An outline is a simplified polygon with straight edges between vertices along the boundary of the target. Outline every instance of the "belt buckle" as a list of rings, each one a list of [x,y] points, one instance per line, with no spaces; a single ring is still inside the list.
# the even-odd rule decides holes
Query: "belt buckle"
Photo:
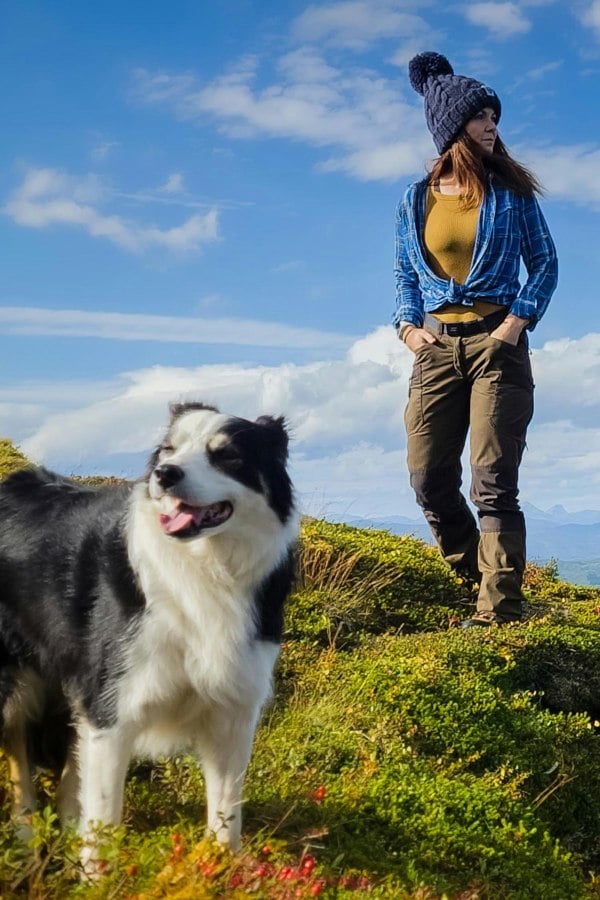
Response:
[[[448,323],[446,327],[447,333],[450,336],[459,336],[461,333],[461,323]]]

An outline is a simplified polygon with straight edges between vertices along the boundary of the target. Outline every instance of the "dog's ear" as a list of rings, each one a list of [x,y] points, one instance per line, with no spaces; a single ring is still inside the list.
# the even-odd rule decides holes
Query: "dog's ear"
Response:
[[[265,415],[256,419],[256,424],[265,429],[265,433],[278,457],[284,462],[287,460],[289,438],[284,416],[276,417]]]
[[[189,401],[187,402],[173,402],[169,404],[170,420],[170,425],[174,424],[174,421],[187,412],[205,410],[215,412],[219,411],[215,406],[194,401]]]

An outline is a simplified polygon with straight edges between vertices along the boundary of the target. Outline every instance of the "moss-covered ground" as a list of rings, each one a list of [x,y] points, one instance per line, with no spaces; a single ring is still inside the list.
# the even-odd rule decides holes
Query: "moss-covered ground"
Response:
[[[243,851],[234,858],[202,838],[204,807],[202,777],[190,758],[133,764],[128,780],[124,826],[106,837],[106,875],[95,885],[81,884],[76,873],[77,837],[59,830],[53,811],[53,780],[43,772],[38,777],[41,811],[34,819],[34,838],[24,846],[9,823],[6,764],[0,762],[0,895],[4,898],[216,898],[375,897],[419,900],[505,898],[528,900],[576,900],[600,894],[600,590],[561,583],[552,567],[527,569],[528,620],[523,624],[464,632],[455,626],[470,611],[464,588],[429,546],[413,539],[307,519],[303,528],[297,589],[289,602],[284,646],[277,671],[274,701],[263,718],[246,784]],[[0,475],[25,462],[8,443],[0,446]]]

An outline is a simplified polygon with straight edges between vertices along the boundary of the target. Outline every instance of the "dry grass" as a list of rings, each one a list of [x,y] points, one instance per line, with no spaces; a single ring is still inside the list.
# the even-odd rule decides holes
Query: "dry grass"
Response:
[[[364,552],[359,551],[345,551],[324,542],[313,541],[302,543],[299,562],[299,586],[301,590],[322,591],[333,595],[343,593],[347,596],[358,596],[364,603],[365,595],[377,596],[387,589],[393,587],[401,581],[403,574],[399,569],[394,569],[386,562],[375,564],[366,561]]]

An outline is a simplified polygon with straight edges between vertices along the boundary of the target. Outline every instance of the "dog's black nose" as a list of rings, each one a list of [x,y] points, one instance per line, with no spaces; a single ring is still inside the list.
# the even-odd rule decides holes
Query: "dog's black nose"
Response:
[[[184,472],[182,468],[176,465],[168,464],[163,464],[158,466],[154,470],[154,475],[160,486],[166,489],[174,485],[178,482],[182,480],[184,476]]]

